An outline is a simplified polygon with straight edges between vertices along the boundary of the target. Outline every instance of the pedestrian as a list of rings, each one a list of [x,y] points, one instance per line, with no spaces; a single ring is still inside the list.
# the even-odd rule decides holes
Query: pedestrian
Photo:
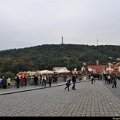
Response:
[[[20,79],[18,75],[15,77],[16,83],[17,88],[19,88]]]
[[[108,84],[112,83],[111,82],[111,78],[109,74],[108,74],[107,78],[108,80]]]
[[[27,86],[27,79],[25,75],[24,74],[24,78],[25,86]]]
[[[41,85],[42,75],[39,75],[38,79],[39,81],[39,85]]]
[[[74,74],[72,77],[73,86],[72,87],[73,90],[77,90],[75,88],[76,78]]]
[[[7,85],[10,86],[11,84],[11,80],[9,76],[7,79]]]
[[[46,74],[43,79],[44,84],[45,88],[46,86],[47,79]]]
[[[71,84],[70,85],[71,80],[69,79],[66,80],[66,84],[65,91],[67,87],[68,89],[69,92],[69,87]]]
[[[105,85],[107,82],[107,74],[104,74]]]
[[[117,85],[117,79],[115,75],[113,75],[113,84],[112,88],[116,87],[115,88],[118,86]]]
[[[52,79],[50,75],[48,79],[49,79],[49,87],[51,87],[51,85]]]
[[[58,77],[59,76],[55,75],[55,81],[57,84]]]
[[[94,83],[95,81],[95,74],[92,74],[93,78]]]
[[[34,85],[34,75],[31,75],[30,78],[30,85]]]
[[[42,78],[41,81],[43,87],[44,85],[44,76],[42,74]]]
[[[37,85],[38,81],[38,77],[34,75],[34,81],[35,87]]]
[[[20,83],[22,87],[24,84],[24,76],[22,74],[19,79],[20,79]]]
[[[2,84],[2,86],[5,90],[7,87],[7,81],[6,77],[3,77],[2,82],[1,80]]]
[[[94,80],[95,79],[93,75],[90,77],[91,83],[92,85]]]

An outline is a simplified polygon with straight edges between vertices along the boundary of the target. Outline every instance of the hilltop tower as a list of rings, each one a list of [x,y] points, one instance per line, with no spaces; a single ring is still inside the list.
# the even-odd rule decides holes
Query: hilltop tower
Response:
[[[62,39],[62,43],[60,44],[63,44],[63,36],[61,37]]]
[[[98,37],[97,39],[97,47],[98,45]]]

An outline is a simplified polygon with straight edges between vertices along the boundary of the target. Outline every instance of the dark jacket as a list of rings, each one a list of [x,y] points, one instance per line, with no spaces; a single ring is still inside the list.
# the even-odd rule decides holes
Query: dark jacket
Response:
[[[21,82],[20,81],[19,76],[17,76],[15,80],[16,80],[17,83]]]
[[[2,85],[7,85],[7,81],[6,78],[3,78],[2,81]]]
[[[76,81],[76,77],[74,75],[72,78],[72,82],[75,83]]]
[[[34,81],[37,81],[38,79],[38,77],[36,76],[34,76]]]
[[[72,80],[68,79],[66,81],[66,85],[69,86],[71,85],[70,81]]]

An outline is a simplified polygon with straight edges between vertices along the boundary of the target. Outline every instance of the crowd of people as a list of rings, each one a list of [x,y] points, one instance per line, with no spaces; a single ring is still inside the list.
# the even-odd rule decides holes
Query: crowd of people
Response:
[[[0,77],[1,88],[2,86],[5,90],[6,88],[11,86],[11,79],[12,78],[8,77],[3,76],[2,80]]]
[[[16,77],[14,79],[16,87],[19,88],[21,85],[21,87],[23,86],[27,86],[27,84],[32,85],[38,86],[39,85],[46,87],[46,86],[48,83],[50,88],[52,86],[50,85],[54,82],[57,82],[58,80],[58,76],[56,75],[38,75],[40,76],[36,75],[28,76],[22,75],[20,76],[16,75]],[[86,78],[91,80],[91,84],[93,84],[97,78],[99,80],[104,80],[105,82],[105,84],[113,84],[112,88],[113,87],[114,88],[115,87],[116,89],[117,85],[117,80],[119,80],[120,78],[118,75],[112,74],[113,75],[107,74],[91,73],[92,74],[88,74],[88,78]],[[64,74],[63,79],[64,82],[66,82],[66,86],[65,89],[68,89],[69,92],[69,88],[72,82],[72,84],[73,84],[71,88],[72,90],[76,90],[75,85],[77,79],[79,78],[79,80],[83,78],[81,77],[85,76],[81,74],[82,75],[72,74]],[[0,78],[1,87],[5,89],[10,88],[11,86],[11,79],[10,77],[2,76],[4,77]]]
[[[49,85],[49,87],[51,87],[51,83],[54,82],[57,82],[57,78],[58,77],[54,76],[54,80],[52,75],[42,75],[36,76],[38,75],[34,75],[32,76],[27,77],[23,76],[19,76],[21,77],[17,76],[15,79],[17,88],[19,88],[19,86],[27,86],[28,81],[30,85],[35,85],[35,86],[39,85],[47,87],[46,86],[47,82]],[[53,81],[52,80],[53,78]]]
[[[16,75],[16,77],[14,79],[15,84],[18,89],[21,85],[21,88],[23,86],[27,86],[27,84],[31,85],[35,85],[35,86],[39,85],[47,87],[46,86],[47,82],[51,88],[51,83],[53,82],[57,82],[57,76],[56,75],[52,76],[54,75],[38,75],[40,76],[34,75],[30,76],[22,75],[18,76],[20,75]],[[2,76],[4,77],[0,78],[0,84],[1,82],[0,87],[6,89],[10,87],[11,85],[11,78],[10,77]]]
[[[112,87],[113,89],[115,87],[116,89],[117,85],[117,80],[120,80],[119,76],[115,74],[91,74],[89,75],[91,82],[92,85],[94,83],[96,78],[99,80],[104,80],[105,82],[105,84],[113,84]]]

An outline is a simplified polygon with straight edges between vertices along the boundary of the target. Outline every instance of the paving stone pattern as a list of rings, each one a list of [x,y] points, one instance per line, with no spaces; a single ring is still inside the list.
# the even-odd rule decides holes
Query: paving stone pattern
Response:
[[[112,88],[112,84],[113,86],[112,82],[111,84],[105,84],[105,82],[103,80],[104,85],[108,86],[106,87],[109,88],[111,92],[117,96],[119,99],[120,97],[120,80],[117,80],[117,88]]]
[[[89,116],[120,116],[120,101],[118,97],[107,87],[106,86],[103,81],[95,81],[92,85],[91,82],[81,82],[76,84],[76,90],[72,90],[71,87],[73,86],[70,86],[70,91],[64,90],[65,86],[66,85],[55,87],[54,87],[43,89],[36,90],[23,92],[5,95],[0,95],[0,116]]]

